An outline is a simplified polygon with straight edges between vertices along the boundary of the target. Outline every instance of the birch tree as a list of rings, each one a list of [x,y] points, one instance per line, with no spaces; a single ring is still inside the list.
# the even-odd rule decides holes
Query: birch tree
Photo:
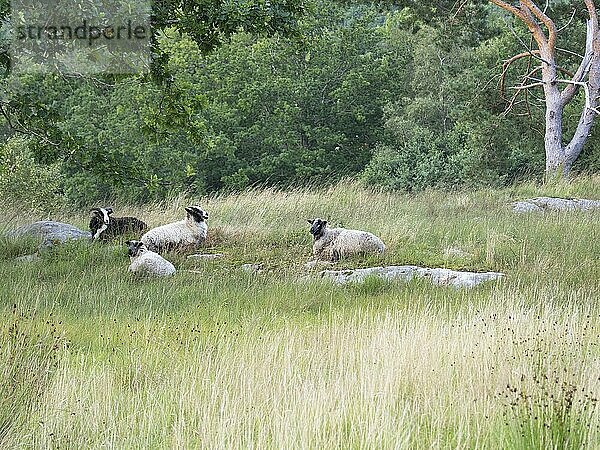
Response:
[[[494,4],[511,13],[527,26],[537,47],[513,56],[504,63],[503,81],[509,66],[514,62],[522,58],[532,57],[539,63],[525,74],[520,85],[512,87],[516,92],[513,99],[525,90],[536,87],[543,87],[545,106],[545,133],[546,175],[550,177],[558,175],[568,176],[573,164],[579,156],[590,133],[596,114],[600,114],[598,107],[598,98],[600,94],[600,37],[597,11],[593,0],[583,0],[587,13],[587,25],[585,49],[575,53],[580,55],[581,60],[575,72],[571,73],[557,64],[557,51],[562,50],[557,47],[557,39],[559,34],[569,29],[569,24],[559,28],[554,20],[548,15],[548,1],[542,8],[529,0],[522,0],[510,3],[502,0],[489,0]],[[581,110],[578,124],[572,136],[565,136],[563,132],[563,116],[566,107],[581,89],[585,95],[585,104]]]

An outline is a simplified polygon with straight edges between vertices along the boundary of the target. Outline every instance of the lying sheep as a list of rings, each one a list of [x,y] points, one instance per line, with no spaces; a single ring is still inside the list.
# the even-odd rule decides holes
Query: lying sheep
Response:
[[[160,253],[166,251],[175,249],[185,251],[195,250],[206,238],[208,227],[206,221],[209,218],[208,213],[197,206],[191,206],[184,208],[187,214],[185,219],[177,222],[157,227],[150,230],[142,236],[141,240],[146,246],[150,250]]]
[[[174,275],[176,270],[172,263],[171,263],[155,252],[148,250],[142,242],[133,240],[135,241],[127,241],[126,243],[131,262],[129,269],[135,275],[141,276],[164,277]]]
[[[111,239],[124,234],[135,232],[144,232],[148,227],[144,222],[134,217],[110,217],[114,210],[111,208],[94,208],[90,210],[92,217],[89,226],[93,240],[104,240]]]
[[[366,231],[353,230],[349,230],[342,228],[327,228],[327,222],[318,218],[313,220],[307,220],[311,226],[310,233],[314,236],[313,253],[315,260],[321,260],[336,261],[344,257],[357,254],[378,253],[383,253],[386,247],[380,238]]]

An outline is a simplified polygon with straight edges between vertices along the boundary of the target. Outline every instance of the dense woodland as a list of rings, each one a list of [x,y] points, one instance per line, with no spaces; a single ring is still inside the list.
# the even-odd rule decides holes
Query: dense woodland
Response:
[[[508,13],[486,1],[309,2],[275,1],[157,1],[154,6],[153,63],[146,75],[14,74],[9,67],[9,2],[2,0],[0,119],[0,197],[18,200],[33,208],[51,204],[88,205],[99,200],[119,198],[137,202],[154,201],[182,191],[191,195],[242,190],[251,186],[288,186],[330,184],[349,176],[384,188],[411,192],[431,187],[446,189],[484,185],[506,185],[523,179],[542,178],[544,171],[544,106],[541,88],[530,90],[508,108],[518,76],[532,66],[531,58],[523,58],[507,68],[504,91],[499,87],[504,61],[531,45],[530,32]],[[580,2],[550,1],[549,12],[559,26],[568,26],[568,32],[560,35],[559,47],[565,50],[568,71],[579,65],[578,50],[585,46],[585,8]],[[574,168],[576,172],[600,172],[600,145],[596,126]],[[565,112],[565,134],[575,128],[585,96],[581,92]]]

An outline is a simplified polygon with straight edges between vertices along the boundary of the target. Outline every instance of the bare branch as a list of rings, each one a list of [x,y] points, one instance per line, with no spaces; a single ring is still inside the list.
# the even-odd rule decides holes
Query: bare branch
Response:
[[[517,17],[524,21],[526,20],[526,18],[523,12],[518,8],[517,7],[506,2],[501,0],[490,0],[492,3],[507,11],[512,13],[513,14]]]
[[[592,100],[592,96],[588,84],[585,82],[577,81],[562,79],[556,79],[557,82],[580,86],[583,87],[585,93],[586,103],[585,108],[592,111],[599,115],[600,115],[600,111],[597,107],[593,106],[596,102]]]
[[[576,56],[583,59],[585,56],[573,51],[566,49],[558,47],[555,49],[560,52],[568,54],[574,56]]]
[[[537,5],[530,0],[520,0],[520,3],[525,5],[533,14],[537,18],[544,24],[548,31],[548,38],[547,42],[550,51],[553,51],[555,46],[556,41],[557,29],[555,24],[550,17],[545,14]]]
[[[567,23],[563,26],[558,29],[557,32],[558,33],[562,31],[568,27],[574,18],[577,10],[578,9],[574,8],[571,16]]]
[[[544,86],[544,83],[542,82],[536,82],[526,85],[514,86],[509,88],[509,89],[514,90],[523,90],[528,89],[533,87]]]
[[[522,45],[526,50],[526,51],[530,53],[532,57],[550,66],[551,64],[550,62],[544,59],[540,56],[539,55],[539,50],[531,50],[531,45],[527,45],[515,31],[511,25],[507,23],[507,25],[511,32],[515,37]]]
[[[594,33],[594,24],[591,18],[587,22],[586,47],[584,56],[578,68],[572,78],[572,82],[565,88],[561,94],[561,100],[563,105],[569,103],[577,92],[579,85],[578,83],[584,79],[589,70],[593,55],[593,42],[595,38]]]
[[[505,86],[506,76],[509,68],[511,64],[518,60],[523,58],[532,56],[537,52],[539,55],[539,50],[529,50],[531,51],[521,53],[514,56],[504,61],[503,65],[503,69],[501,75],[499,87],[500,92],[503,93],[505,90]]]

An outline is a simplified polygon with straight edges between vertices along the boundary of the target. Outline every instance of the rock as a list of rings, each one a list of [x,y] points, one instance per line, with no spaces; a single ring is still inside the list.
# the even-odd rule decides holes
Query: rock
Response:
[[[567,211],[580,210],[587,211],[596,209],[600,209],[600,200],[578,199],[568,199],[548,197],[538,197],[531,199],[512,203],[513,211],[521,213],[531,212],[552,211]]]
[[[463,272],[440,268],[424,268],[416,266],[390,266],[386,267],[377,267],[361,269],[334,271],[336,270],[329,270],[321,271],[320,274],[323,278],[327,278],[338,284],[357,283],[362,283],[368,276],[376,276],[386,280],[396,280],[409,281],[416,277],[425,278],[429,278],[433,284],[441,286],[451,286],[457,288],[471,288],[484,282],[498,280],[505,275],[501,273],[491,272],[483,273]]]
[[[218,253],[220,254],[198,254],[190,255],[186,258],[191,259],[192,259],[208,261],[218,259],[223,257],[226,255]]]
[[[37,239],[41,241],[41,247],[52,247],[58,244],[61,244],[71,240],[91,239],[91,233],[83,231],[71,225],[63,223],[51,221],[42,221],[21,227],[8,233],[8,237],[13,239],[28,238]]]
[[[34,254],[21,256],[14,259],[15,262],[33,262],[39,260],[40,258],[39,254],[35,253]]]
[[[244,272],[251,273],[258,273],[262,271],[262,264],[245,264],[241,266],[241,268]]]

